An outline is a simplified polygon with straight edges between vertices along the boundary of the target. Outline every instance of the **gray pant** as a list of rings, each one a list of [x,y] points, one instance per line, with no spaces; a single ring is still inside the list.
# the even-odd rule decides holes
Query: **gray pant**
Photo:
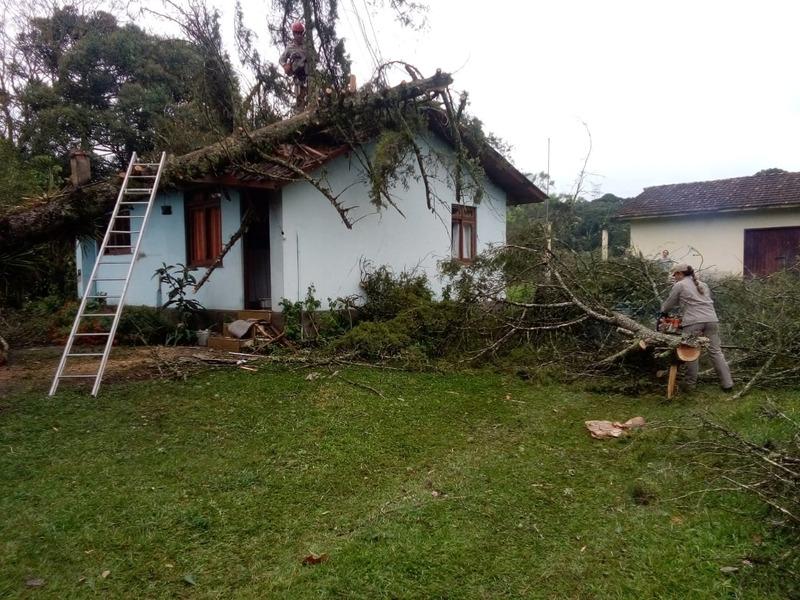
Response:
[[[707,349],[717,375],[723,388],[729,388],[733,386],[733,382],[728,365],[721,349],[721,342],[719,334],[719,324],[715,322],[707,322],[703,323],[697,323],[683,326],[682,331],[685,334],[694,334],[707,337],[710,340]],[[685,386],[696,386],[699,367],[699,359],[691,362],[686,363],[685,378]]]

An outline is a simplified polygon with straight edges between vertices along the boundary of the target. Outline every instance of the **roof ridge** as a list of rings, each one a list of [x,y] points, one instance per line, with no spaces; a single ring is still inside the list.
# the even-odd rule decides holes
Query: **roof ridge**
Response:
[[[722,178],[707,180],[701,180],[667,184],[662,184],[644,187],[642,191],[647,190],[678,186],[715,183],[720,182],[729,182],[757,178],[776,176],[800,175],[800,171],[796,171],[766,172],[772,169],[764,169],[754,174],[736,177]]]

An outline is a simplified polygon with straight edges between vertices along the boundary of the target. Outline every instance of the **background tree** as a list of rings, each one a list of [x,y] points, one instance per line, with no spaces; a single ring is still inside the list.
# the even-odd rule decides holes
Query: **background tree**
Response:
[[[509,208],[507,215],[509,243],[518,245],[535,244],[537,239],[542,241],[546,221],[550,221],[553,241],[576,251],[591,251],[601,248],[601,231],[606,228],[609,232],[609,246],[613,253],[620,254],[628,247],[630,238],[629,225],[613,218],[625,200],[612,194],[606,194],[591,201],[566,194],[555,194],[551,193],[547,207],[543,204],[524,205]],[[532,180],[542,189],[554,186],[553,182],[549,181],[545,172],[532,176]]]

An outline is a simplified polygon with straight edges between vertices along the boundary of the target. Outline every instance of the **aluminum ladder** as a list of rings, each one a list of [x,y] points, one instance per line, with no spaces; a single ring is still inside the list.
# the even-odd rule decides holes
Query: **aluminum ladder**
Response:
[[[166,160],[166,153],[162,153],[159,163],[137,162],[137,154],[133,153],[90,276],[87,281],[77,313],[49,392],[49,397],[55,394],[61,381],[65,379],[94,379],[91,395],[97,396],[123,309],[126,294],[152,208]],[[69,374],[65,373],[69,360],[81,358],[100,359],[96,372]],[[106,338],[103,352],[77,352],[72,349],[77,338],[89,336],[96,338]],[[86,312],[90,300],[117,300],[116,307],[113,312]],[[100,320],[109,330],[100,332],[81,332],[81,325],[89,318]],[[97,282],[111,282],[121,288],[112,294],[99,294],[96,288]],[[128,244],[110,243],[114,234],[129,235]],[[128,219],[128,229],[116,230],[119,220]],[[107,250],[127,250],[129,253],[115,253],[105,254]],[[122,271],[124,275],[112,272],[115,270]],[[112,269],[110,273],[104,271],[108,268]],[[138,222],[138,227],[132,226]]]

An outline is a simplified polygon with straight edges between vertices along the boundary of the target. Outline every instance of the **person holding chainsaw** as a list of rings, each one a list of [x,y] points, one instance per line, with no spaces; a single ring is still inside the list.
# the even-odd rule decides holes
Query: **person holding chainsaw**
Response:
[[[304,24],[300,22],[296,22],[291,26],[292,36],[292,41],[288,44],[279,61],[283,68],[286,75],[292,77],[295,89],[296,103],[296,109],[303,110],[306,105],[308,89],[308,80],[307,65],[308,61],[304,42],[305,30]]]
[[[667,318],[669,310],[680,308],[682,312],[682,333],[707,337],[709,341],[707,349],[723,390],[730,391],[733,387],[733,382],[728,364],[721,349],[721,342],[719,334],[719,325],[709,287],[698,279],[692,267],[687,264],[677,264],[671,268],[674,284],[668,297],[661,306],[661,319]],[[684,386],[692,389],[697,383],[699,364],[697,360],[686,363]]]

